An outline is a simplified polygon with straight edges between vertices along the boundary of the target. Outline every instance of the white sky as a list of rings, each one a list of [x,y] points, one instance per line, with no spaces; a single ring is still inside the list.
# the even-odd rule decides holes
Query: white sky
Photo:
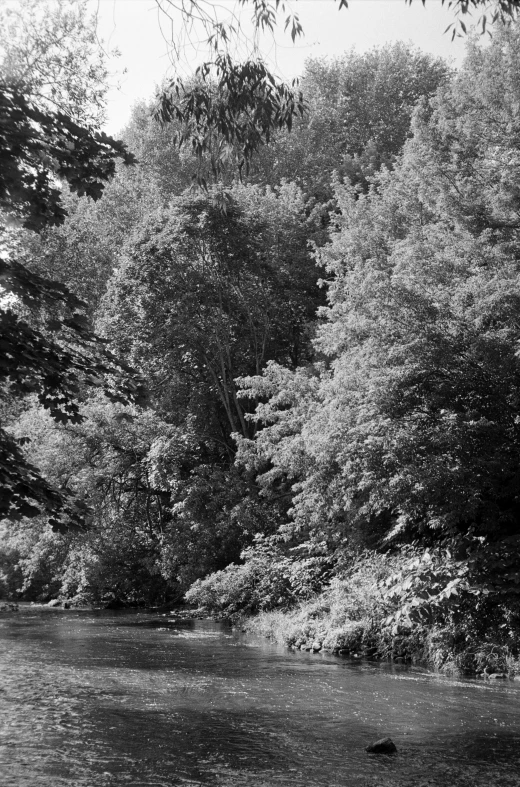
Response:
[[[444,57],[455,65],[461,62],[464,51],[464,39],[451,40],[451,32],[444,34],[446,28],[455,18],[438,0],[413,1],[411,7],[402,0],[349,0],[349,8],[338,11],[338,0],[292,0],[292,9],[298,13],[306,36],[293,45],[288,34],[278,31],[275,43],[265,37],[260,47],[264,56],[280,76],[288,80],[301,74],[306,57],[333,57],[353,48],[360,52],[398,40],[412,43],[424,51]],[[119,79],[120,87],[109,94],[107,131],[115,135],[128,121],[133,104],[139,100],[151,98],[155,87],[165,75],[174,75],[167,39],[172,35],[167,20],[162,16],[162,30],[156,0],[89,0],[89,6],[98,18],[98,31],[107,49],[118,49],[122,55],[115,63],[118,71],[127,70]],[[183,74],[193,71],[203,59],[204,53],[191,48],[185,50],[182,67]],[[234,0],[219,0],[223,15],[237,6]],[[248,17],[247,8],[242,13],[247,29]],[[174,24],[180,27],[180,16]]]

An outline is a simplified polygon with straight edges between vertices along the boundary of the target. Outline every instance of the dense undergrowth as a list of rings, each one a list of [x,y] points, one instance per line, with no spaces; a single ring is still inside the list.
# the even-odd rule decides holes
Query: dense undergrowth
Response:
[[[289,570],[288,559],[281,560],[274,572],[259,556],[250,554],[244,565],[234,566],[196,583],[187,594],[187,599],[209,614],[231,621],[244,630],[263,636],[294,649],[325,651],[362,658],[391,660],[424,665],[449,675],[476,674],[513,677],[520,673],[520,637],[511,603],[483,603],[474,592],[461,599],[458,611],[451,605],[444,608],[435,604],[435,598],[416,599],[417,618],[411,620],[402,599],[396,596],[395,589],[410,557],[370,554],[360,555],[347,572],[335,577],[316,593],[307,588],[306,598],[295,602],[294,577],[299,576],[300,588],[308,568],[296,560]],[[276,599],[264,591],[268,587],[276,594]],[[313,564],[313,577],[316,584],[316,564]]]

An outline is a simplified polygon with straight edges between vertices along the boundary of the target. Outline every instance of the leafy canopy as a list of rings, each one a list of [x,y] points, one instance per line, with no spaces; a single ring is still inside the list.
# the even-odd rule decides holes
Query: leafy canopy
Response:
[[[273,34],[277,26],[283,24],[284,30],[289,32],[293,42],[304,33],[299,17],[285,0],[239,0],[239,10],[222,20],[217,7],[206,0],[156,0],[159,9],[171,22],[172,45],[176,63],[180,63],[182,53],[187,45],[193,46],[192,36],[204,41],[209,51],[208,58],[196,71],[194,84],[187,84],[178,76],[159,95],[155,116],[165,122],[177,120],[182,128],[175,133],[178,146],[188,146],[198,157],[200,165],[196,178],[199,184],[206,187],[202,164],[204,156],[210,156],[214,181],[219,180],[231,160],[235,160],[239,172],[248,171],[253,155],[268,143],[274,130],[291,129],[295,117],[304,115],[305,105],[303,95],[294,81],[291,87],[283,83],[267,68],[259,54],[258,35],[265,32]],[[462,17],[481,7],[484,12],[479,20],[483,32],[488,24],[507,23],[515,19],[520,5],[520,0],[498,0],[497,4],[484,0],[441,0],[458,16],[458,27],[453,23],[453,36],[468,32]],[[242,27],[240,7],[252,10],[253,37],[249,37]],[[336,0],[336,9],[348,9],[348,0]],[[181,31],[176,40],[174,34],[178,18],[180,14]]]

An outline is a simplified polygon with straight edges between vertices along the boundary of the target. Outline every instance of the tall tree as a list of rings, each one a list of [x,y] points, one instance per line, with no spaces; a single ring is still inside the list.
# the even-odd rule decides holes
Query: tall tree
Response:
[[[99,199],[106,181],[112,177],[118,157],[128,164],[134,160],[124,146],[102,133],[81,127],[69,114],[49,109],[43,96],[41,106],[37,102],[37,76],[31,83],[29,70],[21,77],[14,72],[14,54],[9,66],[14,75],[11,81],[0,80],[0,205],[2,209],[2,252],[0,260],[0,280],[4,295],[0,311],[3,351],[0,369],[0,391],[3,402],[2,421],[8,411],[8,402],[15,396],[34,393],[57,420],[79,420],[77,398],[81,385],[100,386],[116,398],[135,394],[138,387],[128,376],[129,369],[118,365],[103,343],[88,329],[83,311],[84,305],[63,286],[31,273],[17,258],[19,247],[16,235],[8,228],[14,224],[33,230],[62,223],[65,216],[59,180],[66,182],[73,191]],[[71,518],[78,519],[57,490],[53,490],[26,458],[2,422],[0,429],[0,515],[15,519],[36,514],[44,507],[51,513],[56,527]],[[80,107],[81,96],[72,96],[73,80],[64,91],[71,90],[72,105]],[[108,380],[110,373],[119,381],[119,390]],[[50,46],[45,51],[53,61],[53,50]],[[60,33],[53,29],[47,32],[54,37]],[[43,69],[43,60],[38,58],[38,68]]]
[[[185,389],[190,397],[198,395],[213,402],[216,424],[221,424],[220,438],[227,443],[231,432],[250,433],[242,403],[237,398],[234,378],[243,373],[260,372],[269,358],[278,358],[298,365],[309,349],[308,327],[319,301],[316,272],[306,247],[309,232],[301,192],[287,185],[276,194],[258,189],[235,189],[224,210],[215,196],[179,198],[170,209],[157,214],[141,227],[140,235],[126,248],[126,255],[108,291],[101,325],[113,344],[152,379],[158,390]]]
[[[384,165],[392,166],[410,134],[412,113],[419,99],[432,97],[438,88],[448,77],[449,71],[444,61],[425,54],[404,43],[397,43],[362,54],[351,52],[330,62],[308,59],[300,84],[307,106],[306,116],[296,121],[291,132],[277,134],[272,144],[261,151],[252,166],[252,176],[260,181],[276,182],[284,178],[297,182],[305,191],[322,199],[330,197],[333,172],[366,191],[369,179]]]
[[[105,118],[105,96],[108,89],[109,74],[106,55],[98,39],[95,15],[89,16],[87,0],[6,0],[0,9],[1,51],[1,74],[6,81],[35,102],[41,110],[58,111],[84,126],[100,128]]]
[[[442,544],[472,553],[472,581],[490,590],[500,585],[514,594],[518,577],[517,547],[520,537],[520,493],[518,463],[520,455],[519,410],[520,363],[518,358],[520,291],[518,256],[518,193],[513,180],[518,154],[518,27],[499,33],[488,49],[472,49],[465,67],[432,101],[417,110],[413,135],[395,172],[384,172],[368,194],[357,197],[350,187],[336,187],[341,213],[329,244],[318,252],[330,278],[325,322],[319,328],[316,347],[329,361],[317,384],[310,373],[303,379],[272,367],[264,377],[245,380],[244,387],[257,397],[263,386],[271,400],[258,411],[258,419],[268,425],[255,441],[241,444],[242,460],[265,471],[264,483],[284,478],[293,483],[293,516],[297,526],[371,545],[403,544],[415,539],[423,544]]]

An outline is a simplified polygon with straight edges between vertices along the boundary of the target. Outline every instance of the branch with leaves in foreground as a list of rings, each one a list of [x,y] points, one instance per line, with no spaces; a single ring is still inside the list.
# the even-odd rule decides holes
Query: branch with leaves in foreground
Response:
[[[0,309],[0,398],[7,401],[33,394],[56,422],[79,423],[82,419],[78,402],[87,388],[101,389],[111,401],[126,403],[139,400],[144,392],[132,369],[118,360],[108,349],[105,341],[91,331],[84,313],[86,305],[59,283],[46,280],[30,272],[17,262],[0,260],[0,286],[4,292],[14,295],[17,307],[25,307],[32,314],[46,314],[38,330],[20,317],[13,308]],[[0,517],[17,520],[25,516],[34,516],[45,510],[50,517],[51,524],[58,529],[81,524],[85,508],[51,487],[25,459],[19,445],[0,425]]]
[[[241,64],[235,64],[229,55],[218,55],[214,63],[205,63],[196,70],[194,87],[186,87],[180,79],[175,81],[160,95],[155,117],[164,123],[177,121],[180,129],[176,136],[179,146],[190,146],[201,165],[205,157],[209,155],[214,179],[218,181],[230,160],[236,162],[240,175],[244,169],[247,174],[252,157],[262,145],[268,144],[274,131],[284,129],[291,130],[294,116],[304,116],[303,94],[277,81],[261,61],[251,61]],[[198,181],[205,189],[208,185],[199,173]]]
[[[46,226],[62,224],[66,216],[61,200],[59,181],[66,181],[72,191],[80,195],[97,199],[102,195],[104,184],[115,174],[117,158],[121,158],[126,165],[136,161],[122,143],[101,132],[94,132],[79,125],[62,112],[49,112],[38,107],[16,87],[0,80],[0,208],[13,220],[32,231],[39,231]]]
[[[90,330],[85,314],[86,305],[61,284],[36,275],[19,262],[4,255],[0,260],[0,403],[33,394],[58,422],[77,422],[81,420],[78,401],[87,388],[99,388],[113,401],[134,402],[143,394],[132,370],[113,356],[102,339]],[[0,82],[0,206],[7,220],[35,231],[63,223],[67,213],[62,205],[60,182],[64,181],[78,194],[97,199],[103,194],[104,184],[114,175],[118,157],[129,165],[135,160],[122,143],[78,125],[64,114],[44,111],[23,95],[15,86]],[[0,518],[16,520],[46,512],[52,525],[59,529],[82,524],[85,506],[81,502],[72,500],[66,493],[52,488],[35,468],[26,459],[20,446],[0,422]]]

